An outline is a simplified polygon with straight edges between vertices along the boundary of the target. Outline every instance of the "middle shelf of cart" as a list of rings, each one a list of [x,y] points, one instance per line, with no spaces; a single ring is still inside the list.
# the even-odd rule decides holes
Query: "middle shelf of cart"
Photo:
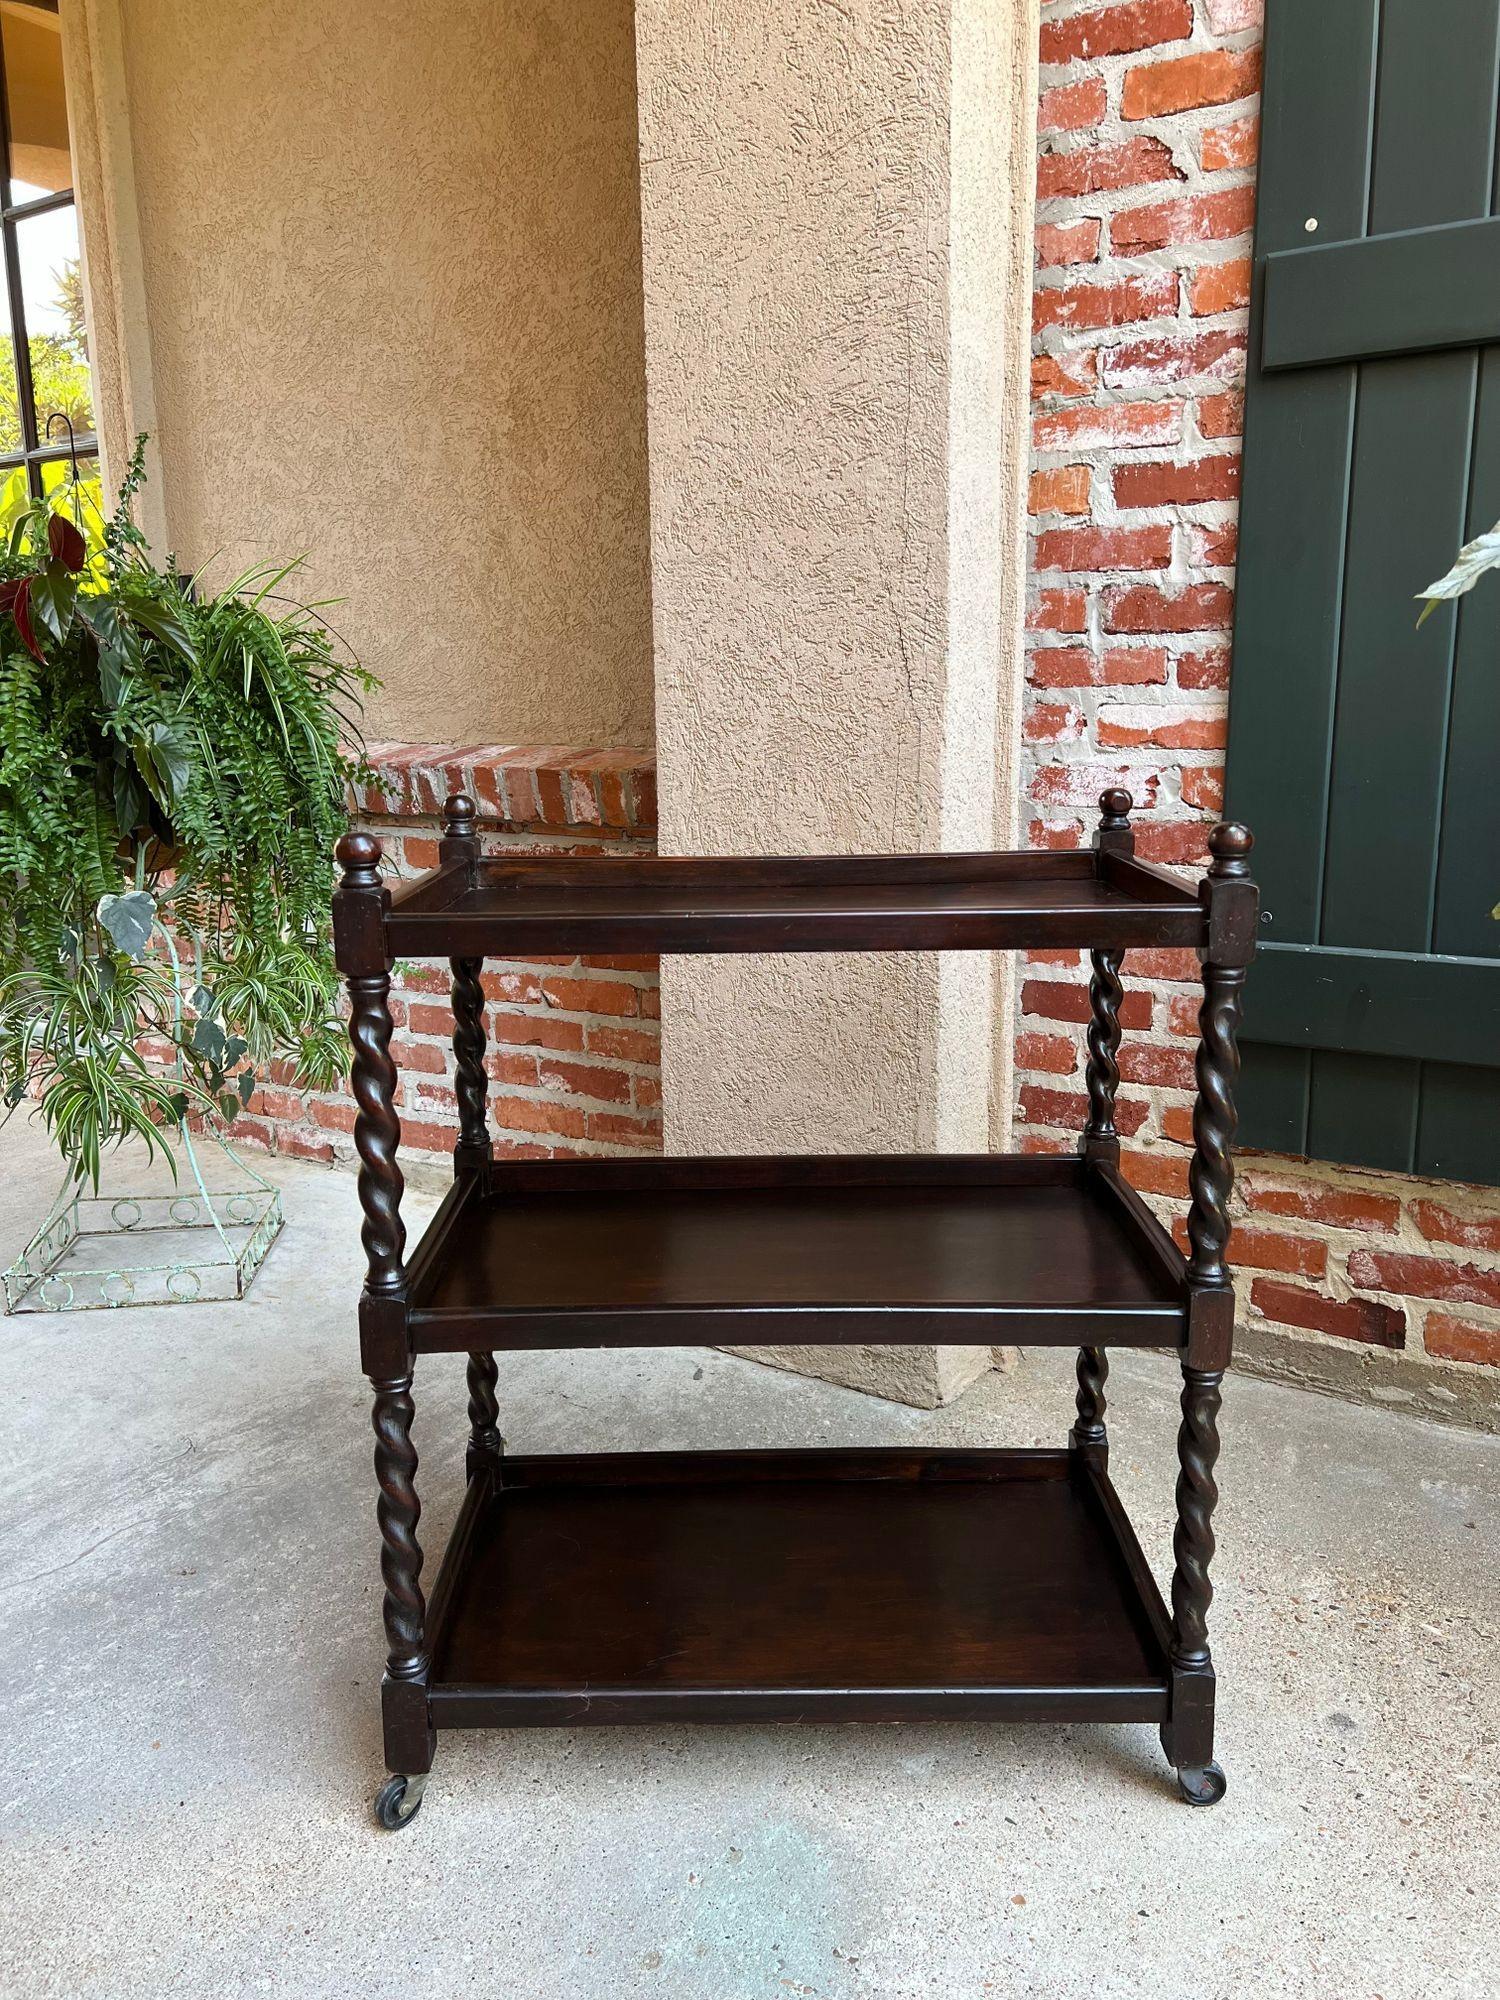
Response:
[[[1188,1295],[1184,1259],[1171,1238],[1113,1165],[1074,1156],[795,1156],[557,1160],[499,1163],[455,1182],[410,1261],[406,1298],[414,1352],[620,1346],[798,1343],[1081,1344],[1177,1347],[1185,1336]]]

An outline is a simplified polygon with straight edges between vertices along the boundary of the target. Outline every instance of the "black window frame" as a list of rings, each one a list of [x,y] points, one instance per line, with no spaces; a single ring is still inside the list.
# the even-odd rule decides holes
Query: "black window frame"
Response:
[[[60,440],[48,438],[37,414],[19,254],[19,226],[31,217],[78,206],[74,186],[17,204],[10,201],[12,183],[8,85],[5,69],[3,41],[0,37],[0,192],[0,259],[8,307],[16,377],[18,418],[21,432],[21,448],[0,451],[0,479],[24,465],[29,489],[36,499],[44,496],[44,466],[71,461],[77,468],[86,460],[99,461],[98,431],[74,437],[69,429]],[[91,395],[94,378],[90,362]]]

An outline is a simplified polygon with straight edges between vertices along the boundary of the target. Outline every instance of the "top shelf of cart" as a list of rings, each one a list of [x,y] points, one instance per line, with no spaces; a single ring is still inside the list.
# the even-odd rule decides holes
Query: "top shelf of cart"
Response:
[[[1006,949],[1050,946],[1118,950],[1162,946],[1202,946],[1207,938],[1206,910],[1197,888],[1134,858],[1108,851],[834,857],[717,857],[512,855],[450,859],[435,872],[392,891],[384,922],[391,957],[476,957],[568,953],[700,953]]]

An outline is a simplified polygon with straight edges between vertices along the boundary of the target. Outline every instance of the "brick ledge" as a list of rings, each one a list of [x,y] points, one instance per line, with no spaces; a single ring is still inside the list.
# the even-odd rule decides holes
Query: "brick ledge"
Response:
[[[471,745],[459,746],[382,741],[368,745],[367,759],[379,775],[379,785],[356,788],[350,801],[354,810],[367,818],[436,820],[449,793],[462,789],[476,799],[483,824],[517,831],[560,830],[645,837],[654,835],[657,826],[656,763],[653,751],[611,747]]]

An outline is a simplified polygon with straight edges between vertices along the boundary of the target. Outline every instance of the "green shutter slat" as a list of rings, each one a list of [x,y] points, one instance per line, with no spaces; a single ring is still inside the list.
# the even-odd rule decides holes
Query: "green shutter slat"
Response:
[[[1252,824],[1257,838],[1257,874],[1263,886],[1266,937],[1315,938],[1322,881],[1322,837],[1330,775],[1335,660],[1338,646],[1347,480],[1353,440],[1353,370],[1286,377],[1266,385],[1254,409],[1254,429],[1247,441],[1239,540],[1239,566],[1229,727],[1227,809]],[[1275,588],[1256,588],[1258,577],[1277,579]]]
[[[1447,1062],[1500,1067],[1500,963],[1491,960],[1434,958],[1425,954],[1361,952],[1320,947],[1267,946],[1260,952],[1253,989],[1247,993],[1245,1032],[1248,1039],[1292,1048],[1337,1049],[1358,1054],[1422,1058],[1434,1052],[1434,1020],[1443,1022],[1442,1053]]]
[[[1374,132],[1370,232],[1397,231],[1468,219],[1488,214],[1496,111],[1496,56],[1500,27],[1495,0],[1416,0],[1385,0],[1380,39],[1377,117]]]
[[[1413,1171],[1420,1104],[1421,1063],[1322,1050],[1312,1060],[1307,1152],[1311,1157],[1399,1172]]]
[[[1414,1166],[1418,1173],[1456,1181],[1496,1182],[1495,1135],[1500,1129],[1500,1072],[1432,1062],[1423,1065],[1420,1118]]]
[[[1474,357],[1463,353],[1381,361],[1361,369],[1354,473],[1349,510],[1320,942],[1363,949],[1425,952],[1430,934],[1435,846],[1444,768],[1453,606],[1443,606],[1418,630],[1416,592],[1446,569],[1462,538],[1474,397]]]
[[[1496,832],[1500,783],[1500,578],[1500,574],[1484,582],[1460,604],[1452,693],[1431,948],[1439,953],[1500,959],[1500,926],[1490,914],[1500,899],[1500,832]],[[1472,538],[1500,521],[1500,348],[1482,356],[1472,488],[1464,538]],[[1496,1040],[1500,1042],[1500,1026],[1492,1025]]]
[[[1307,1149],[1310,1055],[1305,1051],[1246,1040],[1242,1047],[1240,1144],[1247,1148],[1301,1156]]]
[[[1321,831],[1326,797],[1348,470],[1353,434],[1354,369],[1346,368],[1254,380],[1245,452],[1228,763],[1228,809],[1253,821],[1257,839],[1257,871],[1273,921],[1265,935],[1313,940],[1322,874]],[[1314,10],[1272,4],[1267,15],[1262,149],[1256,220],[1257,275],[1266,253],[1307,241],[1303,225],[1309,214],[1337,238],[1358,233],[1364,226],[1368,196],[1367,162],[1378,0],[1335,0]],[[1318,836],[1308,841],[1309,814]]]
[[[1346,242],[1321,244],[1277,253],[1267,260],[1260,346],[1261,367],[1271,370],[1500,341],[1500,220],[1489,218]]]

